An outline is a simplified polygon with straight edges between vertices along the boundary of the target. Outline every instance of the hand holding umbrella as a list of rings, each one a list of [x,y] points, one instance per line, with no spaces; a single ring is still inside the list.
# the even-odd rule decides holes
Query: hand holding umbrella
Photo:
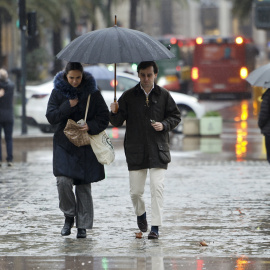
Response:
[[[113,113],[117,113],[118,111],[118,103],[115,99],[114,101],[111,105],[110,108]]]

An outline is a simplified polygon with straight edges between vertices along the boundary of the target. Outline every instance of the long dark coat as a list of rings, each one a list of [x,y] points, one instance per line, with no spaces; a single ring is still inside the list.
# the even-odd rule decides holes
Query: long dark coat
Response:
[[[110,113],[110,122],[117,127],[123,125],[124,121],[126,121],[126,130],[124,144],[124,148],[129,170],[137,170],[149,168],[162,168],[167,169],[168,164],[171,160],[169,148],[169,132],[177,126],[181,121],[180,112],[175,102],[167,90],[156,85],[154,87],[149,96],[149,106],[147,106],[145,93],[144,93],[139,84],[123,93],[118,102],[119,104],[119,110],[117,114]],[[156,131],[151,125],[150,119],[163,123],[164,131]]]
[[[262,96],[262,100],[261,107],[258,120],[258,125],[261,130],[261,133],[264,134],[269,134],[270,136],[270,88],[268,88],[264,94]]]
[[[8,79],[9,80],[5,81],[0,80],[0,89],[3,88],[5,92],[4,96],[0,98],[0,122],[5,122],[5,123],[9,122],[13,122],[14,118],[13,105],[14,85],[14,83]]]
[[[46,116],[50,124],[54,125],[56,130],[54,135],[53,144],[53,172],[55,176],[65,176],[74,179],[74,185],[85,184],[99,181],[105,178],[104,166],[98,162],[94,153],[90,145],[78,147],[74,145],[68,140],[63,131],[66,125],[68,119],[72,119],[77,122],[79,120],[84,118],[88,95],[91,94],[91,98],[86,121],[88,125],[89,129],[88,133],[94,135],[99,133],[107,128],[109,121],[109,110],[99,90],[97,90],[96,82],[90,73],[84,72],[82,83],[79,88],[73,88],[63,77],[63,72],[59,72],[54,79],[54,87],[49,100],[47,108]],[[69,99],[73,99],[78,97],[79,103],[73,107],[70,106]]]

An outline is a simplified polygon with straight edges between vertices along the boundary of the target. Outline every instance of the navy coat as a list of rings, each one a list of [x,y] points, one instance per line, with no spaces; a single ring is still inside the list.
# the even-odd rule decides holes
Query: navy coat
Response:
[[[79,88],[74,88],[63,78],[63,72],[59,72],[54,79],[54,88],[49,99],[46,116],[50,124],[54,126],[56,131],[55,132],[53,142],[53,172],[55,176],[65,176],[74,179],[74,185],[85,184],[99,181],[105,178],[104,166],[98,162],[94,153],[90,145],[78,147],[74,145],[68,140],[63,131],[66,125],[68,119],[72,119],[77,122],[79,120],[84,118],[88,95],[91,94],[90,103],[86,121],[88,125],[89,129],[88,133],[94,135],[98,134],[107,128],[109,121],[109,111],[103,97],[97,88],[95,80],[90,73],[84,72],[82,83]],[[73,107],[70,106],[69,99],[73,99],[77,97],[79,101],[77,105]]]
[[[269,134],[270,136],[270,88],[268,88],[264,94],[262,96],[262,100],[261,107],[258,120],[258,125],[260,129],[262,134]]]
[[[14,117],[13,106],[14,85],[15,84],[8,79],[9,80],[5,81],[0,80],[0,89],[3,88],[5,92],[4,96],[0,98],[0,122],[5,123],[9,122],[13,122]]]

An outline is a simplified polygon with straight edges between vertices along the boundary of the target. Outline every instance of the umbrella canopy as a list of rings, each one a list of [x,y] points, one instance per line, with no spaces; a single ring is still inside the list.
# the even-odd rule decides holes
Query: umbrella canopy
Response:
[[[168,50],[161,42],[142,32],[136,30],[119,27],[117,25],[117,19],[115,15],[115,25],[112,27],[93,31],[85,34],[75,39],[57,54],[57,58],[71,62],[80,62],[86,64],[94,64],[101,63],[110,64],[114,63],[114,100],[116,103],[116,63],[127,63],[147,61],[152,61],[164,59],[170,59],[176,56]]]
[[[106,64],[119,63],[128,63],[146,61],[150,61],[173,58],[176,56],[169,51],[166,47],[157,40],[142,32],[136,30],[119,27],[116,24],[115,26],[108,28],[92,31],[83,35],[82,35],[75,39],[59,52],[56,57],[60,59],[72,62],[79,62],[87,64],[106,63]]]
[[[95,79],[98,80],[112,80],[114,78],[114,74],[113,72],[108,70],[109,69],[103,66],[94,65],[92,66],[86,66],[85,65],[84,70],[90,72]]]
[[[266,88],[269,88],[270,86],[270,64],[266,64],[256,69],[250,73],[246,79],[252,86],[258,86]]]

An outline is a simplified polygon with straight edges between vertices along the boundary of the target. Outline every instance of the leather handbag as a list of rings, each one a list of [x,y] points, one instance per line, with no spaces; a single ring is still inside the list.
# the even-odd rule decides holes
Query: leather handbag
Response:
[[[77,123],[73,120],[72,119],[68,119],[67,123],[64,130],[64,133],[71,143],[72,143],[78,147],[91,144],[90,143],[90,140],[89,135],[86,130],[84,131],[80,130],[82,125]],[[90,94],[88,97],[86,109],[85,116],[84,120],[81,120],[78,122],[82,122],[83,121],[85,124],[88,111],[90,98]]]
[[[69,118],[67,124],[64,130],[64,132],[68,139],[75,145],[79,147],[85,145],[91,145],[93,151],[99,163],[109,165],[114,161],[115,157],[114,147],[113,146],[110,139],[105,130],[100,133],[96,135],[91,135],[86,132],[88,131],[82,131],[78,129],[82,126]],[[86,109],[85,116],[84,120],[77,121],[85,123],[88,111],[90,100],[91,94],[88,97]]]

